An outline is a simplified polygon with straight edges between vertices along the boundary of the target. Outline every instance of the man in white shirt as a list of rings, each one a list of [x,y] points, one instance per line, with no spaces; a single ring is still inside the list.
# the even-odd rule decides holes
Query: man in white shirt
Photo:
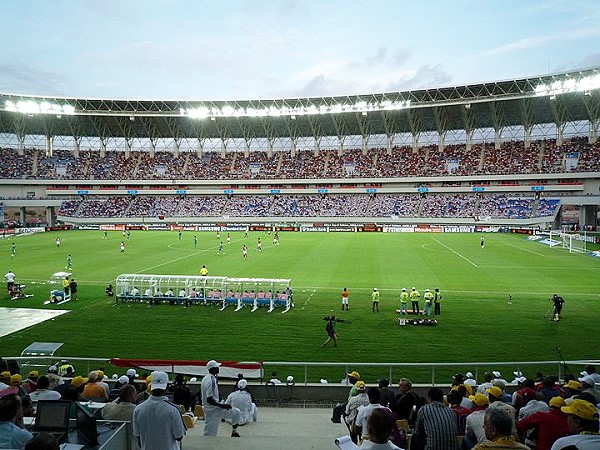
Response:
[[[220,363],[214,360],[209,360],[207,366],[208,374],[204,376],[201,383],[202,403],[205,413],[204,436],[217,436],[221,419],[226,419],[232,423],[232,437],[240,437],[239,433],[236,431],[241,418],[241,411],[221,401],[217,379]]]
[[[7,290],[9,294],[10,296],[12,292],[12,289],[16,275],[10,270],[5,274],[5,278],[7,282]]]
[[[61,394],[54,390],[49,390],[49,380],[47,376],[42,376],[38,378],[37,385],[37,389],[29,394],[31,400],[34,405],[40,400],[57,400],[61,399]]]
[[[244,379],[240,379],[237,384],[237,388],[227,397],[225,403],[240,410],[241,414],[241,419],[238,425],[242,425],[251,422],[255,422],[257,419],[257,408],[256,404],[252,402],[252,397],[250,393],[247,389],[247,381]]]
[[[167,395],[168,377],[166,373],[161,371],[153,371],[150,376],[151,396],[136,407],[133,413],[133,434],[138,440],[141,450],[159,449],[163,450],[180,450],[180,442],[185,434],[185,426],[178,406],[168,401]]]

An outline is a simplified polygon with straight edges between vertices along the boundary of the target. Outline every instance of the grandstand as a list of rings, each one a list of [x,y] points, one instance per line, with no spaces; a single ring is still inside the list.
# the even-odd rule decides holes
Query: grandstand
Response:
[[[47,224],[47,231],[70,229],[123,232],[128,229],[198,232],[336,231],[361,232],[433,231],[458,233],[511,231],[532,234],[549,229],[574,228],[597,230],[600,181],[600,107],[599,68],[582,71],[476,85],[360,96],[223,102],[104,100],[40,97],[0,94],[0,188],[5,219],[23,226],[9,229],[9,235],[41,230],[34,225]],[[193,313],[214,328],[225,329],[223,316],[239,334],[248,327],[247,312],[259,304],[242,298],[243,283],[284,286],[293,277],[213,276],[209,292],[197,276],[181,273],[163,282],[171,288],[197,286],[203,295]],[[114,316],[126,326],[160,324],[148,301],[143,305],[128,289],[135,283],[147,287],[164,275],[126,273],[120,279],[114,274],[119,302],[108,313],[99,276],[89,278],[88,290],[96,289],[95,320],[106,328]],[[283,350],[294,356],[303,335],[315,336],[322,328],[310,325],[300,333],[296,330],[308,323],[291,317],[298,309],[285,315],[277,338],[236,334],[238,342],[262,345],[263,353]],[[193,331],[178,329],[184,297],[155,313],[165,318],[164,339],[176,340],[178,346],[199,345],[186,335],[205,331],[204,324],[190,321]],[[496,304],[503,292],[482,293],[454,287],[454,293],[467,299]],[[528,301],[539,291],[530,292],[525,274],[508,291],[518,288]],[[91,241],[85,241],[100,267],[110,264]],[[569,289],[578,282],[579,268],[561,261],[572,280]],[[301,297],[306,310],[326,297],[314,301],[314,290]],[[215,351],[220,339],[202,336],[207,345],[201,352]],[[306,288],[324,284],[327,297],[334,295],[326,275]],[[364,248],[399,251],[388,242],[377,247],[370,241]],[[468,266],[479,268],[473,256],[457,255]],[[519,257],[506,257],[503,268],[520,265]],[[296,267],[286,259],[290,272],[317,262],[304,260]],[[483,284],[498,276],[493,266],[482,278]],[[175,248],[153,235],[165,254]],[[534,307],[526,304],[518,311],[530,318]],[[321,310],[312,309],[310,319],[321,321]],[[278,306],[287,311],[291,304],[270,302],[269,309]],[[145,346],[145,335],[136,334],[132,341]],[[548,254],[525,249],[527,253],[549,259]],[[239,297],[227,283],[239,283]],[[369,261],[383,272],[385,262]],[[78,314],[88,306],[70,305]],[[361,362],[369,353],[352,353]],[[580,297],[593,298],[587,286]],[[229,262],[219,265],[223,271],[234,266]],[[145,348],[156,359],[159,350]],[[262,314],[252,315],[263,327]],[[470,323],[469,333],[482,334]],[[414,243],[418,250],[432,243]],[[587,303],[578,312],[589,315]],[[422,267],[429,271],[432,263],[426,260]],[[82,327],[75,330],[83,335],[90,331]],[[310,381],[318,380],[317,372],[311,372]],[[185,348],[187,358],[197,349]],[[137,258],[148,258],[149,253],[139,252]],[[465,354],[467,360],[484,356]],[[428,373],[416,371],[428,382]],[[345,279],[359,278],[353,271]],[[99,351],[88,342],[90,353]],[[186,258],[177,254],[170,262]],[[214,254],[213,247],[200,250]],[[218,307],[200,309],[204,304]],[[49,324],[42,332],[51,333]]]
[[[370,95],[288,100],[219,102],[98,100],[0,94],[0,177],[6,213],[22,223],[30,221],[19,207],[48,207],[34,221],[90,224],[89,218],[110,222],[115,218],[128,223],[154,222],[159,216],[177,223],[209,223],[228,218],[235,222],[346,221],[398,224],[423,222],[470,223],[477,217],[490,218],[491,223],[556,228],[562,224],[561,209],[569,205],[579,205],[578,227],[595,227],[597,212],[598,176],[600,169],[600,145],[598,141],[598,69],[476,85]]]

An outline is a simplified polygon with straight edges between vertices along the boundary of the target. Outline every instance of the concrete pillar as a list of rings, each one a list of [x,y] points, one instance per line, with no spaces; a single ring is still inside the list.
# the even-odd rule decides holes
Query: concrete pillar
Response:
[[[19,220],[22,226],[25,226],[26,224],[26,208],[24,207],[20,207],[19,210],[20,219]]]
[[[581,230],[585,230],[587,226],[591,226],[596,227],[597,223],[598,206],[594,205],[582,205],[579,209],[579,225]]]
[[[50,206],[46,208],[46,220],[48,224],[48,226],[54,226],[56,221],[56,214],[54,206]]]

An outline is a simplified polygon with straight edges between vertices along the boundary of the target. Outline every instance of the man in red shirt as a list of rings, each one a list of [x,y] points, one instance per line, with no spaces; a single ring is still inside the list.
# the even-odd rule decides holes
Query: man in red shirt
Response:
[[[543,411],[535,413],[517,422],[517,430],[520,437],[524,436],[528,430],[537,430],[537,444],[536,448],[539,450],[550,450],[554,442],[559,438],[570,434],[567,418],[567,414],[561,411],[561,407],[565,405],[565,400],[561,397],[554,397],[549,401],[550,411]]]

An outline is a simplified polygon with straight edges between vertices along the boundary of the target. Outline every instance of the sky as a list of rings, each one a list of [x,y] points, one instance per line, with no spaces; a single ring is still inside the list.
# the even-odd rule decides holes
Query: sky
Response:
[[[178,100],[238,100],[333,96],[413,90],[505,80],[600,66],[600,9],[596,0],[297,0],[1,0],[0,5],[2,32],[0,43],[0,93],[10,93],[82,98]]]

